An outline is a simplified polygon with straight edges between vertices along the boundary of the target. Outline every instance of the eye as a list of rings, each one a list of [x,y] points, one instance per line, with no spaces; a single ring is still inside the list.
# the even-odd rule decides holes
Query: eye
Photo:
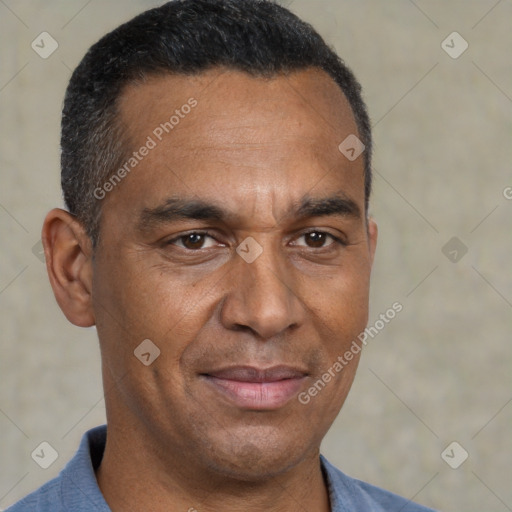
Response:
[[[297,240],[305,239],[305,244],[296,243],[297,245],[304,246],[312,248],[320,248],[327,247],[336,243],[342,243],[339,239],[328,233],[320,231],[311,231],[300,236]],[[329,241],[330,239],[331,243],[325,243]]]
[[[207,233],[203,232],[192,232],[187,234],[180,236],[168,242],[169,245],[176,245],[179,247],[190,250],[198,250],[207,248],[215,246],[215,239]]]

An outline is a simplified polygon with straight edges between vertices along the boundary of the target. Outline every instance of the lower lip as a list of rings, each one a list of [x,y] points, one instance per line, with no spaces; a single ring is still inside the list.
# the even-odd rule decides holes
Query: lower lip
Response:
[[[286,379],[273,382],[264,382],[260,383],[252,382],[245,382],[219,378],[207,375],[204,378],[221,394],[237,406],[244,409],[261,410],[274,410],[283,406],[292,398],[297,395],[306,377]]]

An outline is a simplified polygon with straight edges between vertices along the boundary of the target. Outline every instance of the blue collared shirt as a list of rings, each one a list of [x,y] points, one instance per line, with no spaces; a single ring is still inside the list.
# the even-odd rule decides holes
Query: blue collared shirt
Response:
[[[95,475],[95,469],[100,463],[105,446],[107,431],[104,425],[88,431],[83,437],[79,449],[75,455],[58,476],[5,511],[7,512],[111,512],[98,486]],[[430,509],[416,504],[397,495],[358,480],[349,477],[333,466],[321,455],[322,467],[327,480],[332,512],[435,512]]]

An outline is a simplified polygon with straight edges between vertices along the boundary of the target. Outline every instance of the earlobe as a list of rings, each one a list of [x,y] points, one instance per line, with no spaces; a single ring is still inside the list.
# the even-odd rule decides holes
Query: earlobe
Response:
[[[89,327],[95,324],[92,303],[92,243],[81,223],[72,215],[61,209],[53,209],[46,216],[42,231],[42,238],[48,275],[56,299],[61,309],[68,320],[75,325],[82,327]]]

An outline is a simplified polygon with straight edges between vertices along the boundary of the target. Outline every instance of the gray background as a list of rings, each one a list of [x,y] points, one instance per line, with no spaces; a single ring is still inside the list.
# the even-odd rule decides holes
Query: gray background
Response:
[[[511,462],[512,377],[510,332],[512,325],[511,229],[512,187],[512,74],[512,1],[372,0],[283,0],[286,5],[313,24],[351,66],[362,83],[374,125],[375,147],[375,184],[372,211],[380,226],[380,237],[373,277],[370,325],[397,300],[405,307],[367,346],[349,399],[325,440],[322,451],[345,472],[444,511],[512,511]],[[1,238],[0,299],[1,354],[0,359],[0,508],[4,508],[57,473],[76,449],[83,431],[104,421],[99,355],[94,331],[70,326],[55,303],[43,263],[35,255],[44,213],[61,202],[59,187],[59,119],[64,89],[72,71],[88,47],[107,31],[159,1],[0,0],[0,234]],[[50,468],[43,470],[31,459],[31,452],[43,441],[49,442],[60,455]],[[31,43],[43,31],[49,32],[60,46],[45,60],[31,48]],[[455,60],[440,44],[455,30],[469,43],[468,49]],[[461,445],[448,453],[452,465],[460,461],[463,448],[470,457],[455,470],[440,455],[453,440]],[[451,53],[461,50],[461,41],[451,36],[444,45]],[[442,248],[455,235],[459,247]]]

